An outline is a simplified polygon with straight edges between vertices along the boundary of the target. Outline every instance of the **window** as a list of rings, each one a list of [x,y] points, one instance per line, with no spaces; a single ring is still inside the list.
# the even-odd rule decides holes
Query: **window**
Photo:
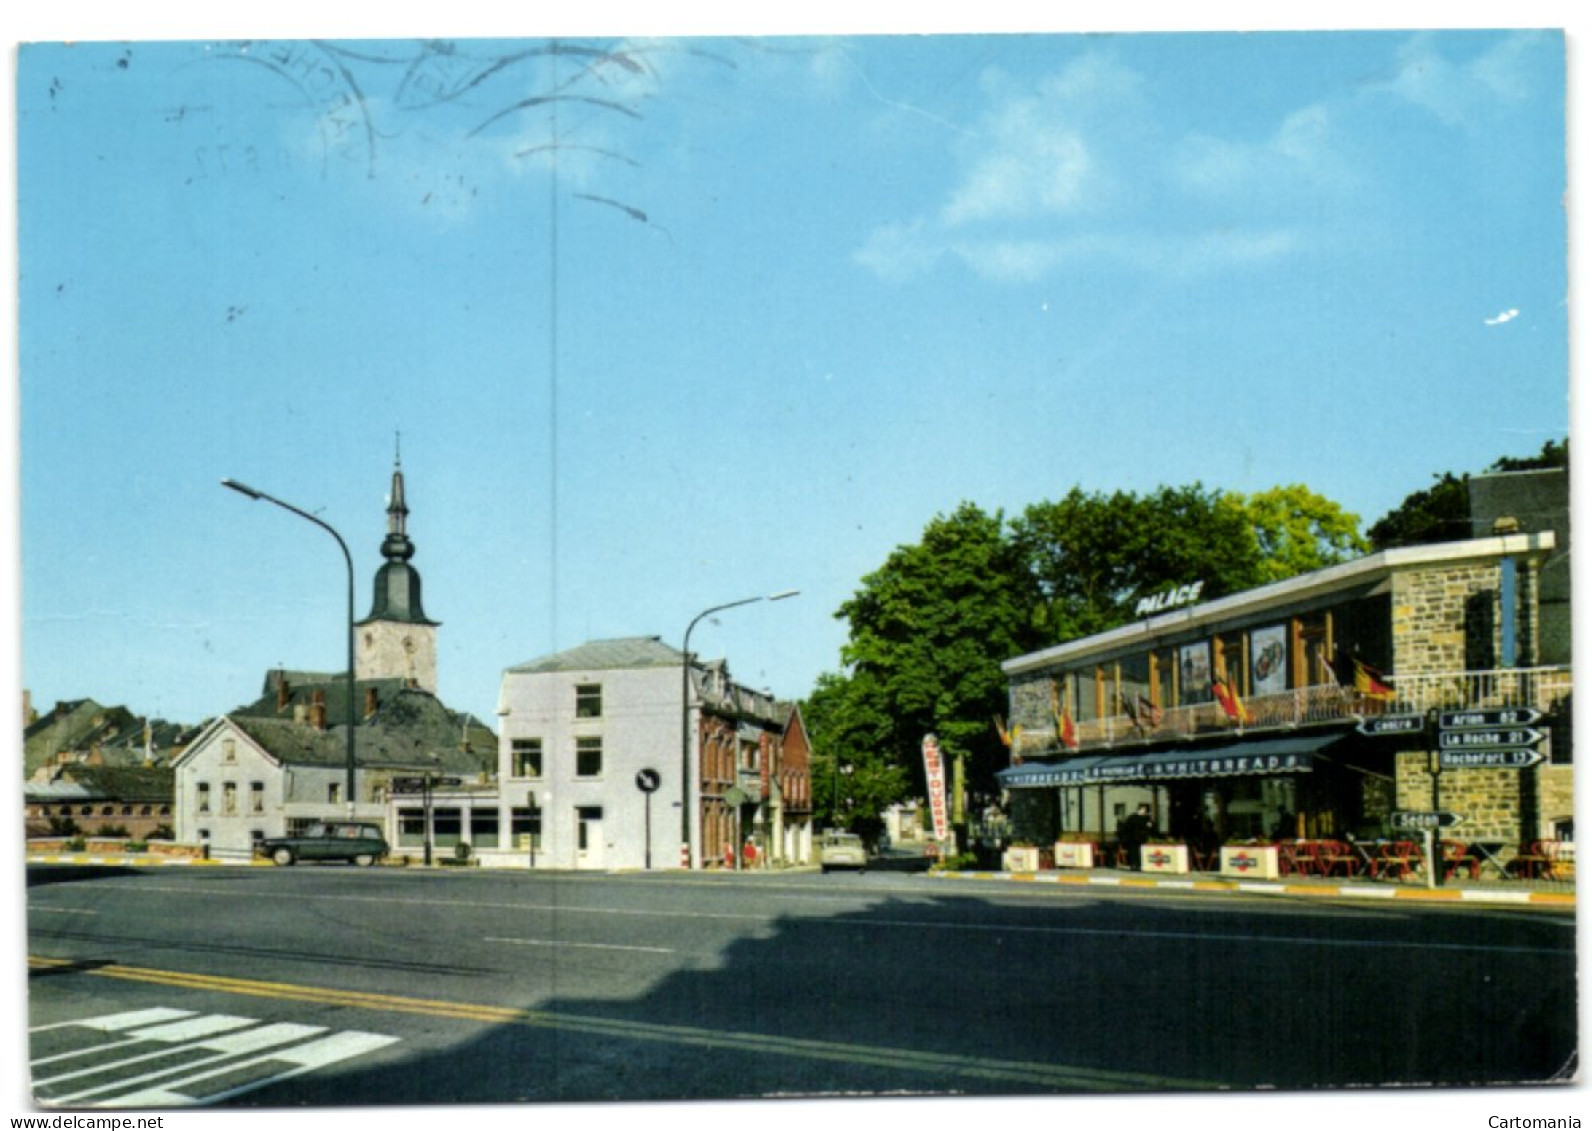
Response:
[[[222,814],[229,816],[237,815],[237,790],[236,783],[231,781],[223,783],[222,804]]]
[[[496,809],[478,809],[470,810],[470,842],[477,848],[499,848],[499,816]]]
[[[584,684],[575,686],[576,702],[576,718],[600,718],[602,714],[602,689],[600,684]]]
[[[433,844],[439,848],[452,848],[460,842],[462,822],[460,809],[456,807],[434,808],[432,816]]]
[[[511,740],[512,769],[511,776],[518,778],[540,778],[543,772],[542,749],[542,740],[538,738],[517,738]]]
[[[1183,705],[1195,705],[1211,701],[1211,655],[1209,642],[1201,642],[1182,646],[1177,650],[1178,666],[1178,704]]]
[[[533,850],[540,849],[542,845],[542,812],[540,808],[521,808],[511,809],[511,835],[514,849],[522,849],[528,846]]]
[[[425,817],[423,808],[403,808],[398,811],[398,845],[404,847],[420,847],[424,845],[425,825]]]
[[[594,737],[585,737],[576,739],[576,777],[593,778],[602,776],[602,739]]]
[[[222,761],[226,764],[234,764],[236,761],[236,743],[234,738],[228,737],[222,740]]]
[[[264,782],[255,781],[250,783],[250,813],[255,814],[260,814],[264,812]]]
[[[336,804],[341,802],[341,783],[337,782],[330,782],[327,787],[327,800],[328,804]]]
[[[211,810],[211,796],[210,783],[200,781],[197,785],[197,812],[201,814],[208,814]]]

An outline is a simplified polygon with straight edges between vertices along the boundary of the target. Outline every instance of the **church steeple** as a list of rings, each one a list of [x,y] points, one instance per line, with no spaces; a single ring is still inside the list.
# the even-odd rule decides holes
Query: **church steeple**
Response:
[[[439,623],[428,619],[421,603],[421,576],[411,563],[416,549],[407,532],[408,509],[400,452],[395,455],[387,512],[387,532],[380,549],[385,561],[376,571],[372,609],[368,617],[359,623],[358,679],[399,678],[431,692],[436,692],[436,630]]]

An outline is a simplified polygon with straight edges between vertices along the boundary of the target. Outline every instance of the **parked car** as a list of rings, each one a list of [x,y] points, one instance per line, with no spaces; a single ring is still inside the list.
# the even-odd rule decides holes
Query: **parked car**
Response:
[[[262,840],[256,850],[278,865],[289,866],[301,861],[345,861],[363,867],[372,865],[388,853],[389,847],[379,825],[366,822],[333,821],[311,824],[298,835]]]
[[[821,834],[818,854],[821,871],[825,873],[835,868],[853,868],[859,871],[866,871],[868,858],[865,847],[860,837],[851,833],[831,831]]]

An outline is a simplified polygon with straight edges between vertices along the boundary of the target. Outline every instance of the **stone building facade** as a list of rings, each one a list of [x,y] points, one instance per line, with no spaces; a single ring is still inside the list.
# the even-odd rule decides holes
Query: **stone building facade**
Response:
[[[1511,851],[1532,841],[1564,835],[1573,827],[1570,667],[1540,664],[1540,571],[1556,547],[1551,530],[1394,549],[1250,591],[1151,617],[1008,662],[1013,765],[1000,775],[1016,807],[1047,812],[1055,831],[1110,835],[1115,818],[1145,797],[1153,802],[1159,830],[1179,836],[1211,825],[1216,836],[1385,836],[1395,810],[1448,810],[1462,817],[1461,835]],[[1534,722],[1516,735],[1526,748],[1480,749],[1491,740],[1459,714],[1503,711]],[[1468,726],[1477,745],[1458,755],[1441,732]]]

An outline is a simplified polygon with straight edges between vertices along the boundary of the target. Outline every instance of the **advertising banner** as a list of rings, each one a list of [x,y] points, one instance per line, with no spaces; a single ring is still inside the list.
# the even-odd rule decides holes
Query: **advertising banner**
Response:
[[[949,835],[944,763],[935,734],[924,737],[922,745],[929,805],[933,823],[934,838],[944,841]]]

